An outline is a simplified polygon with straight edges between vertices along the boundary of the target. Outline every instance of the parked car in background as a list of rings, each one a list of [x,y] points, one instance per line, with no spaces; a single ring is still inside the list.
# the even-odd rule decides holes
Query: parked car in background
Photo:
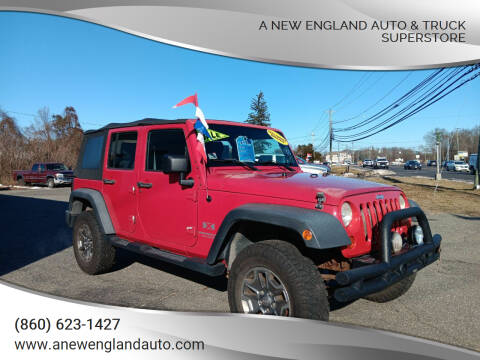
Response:
[[[73,171],[62,163],[35,163],[30,170],[17,170],[13,171],[13,179],[20,185],[36,184],[47,185],[50,189],[58,185],[71,185],[73,180]]]
[[[471,173],[474,174],[477,167],[477,162],[478,154],[471,154],[469,160],[469,168]]]
[[[376,169],[381,168],[388,169],[389,165],[389,163],[386,157],[377,157],[374,163],[373,167]]]
[[[324,173],[328,173],[332,170],[327,166],[322,164],[318,164],[310,163],[299,157],[295,157],[302,171],[307,173],[323,175]]]
[[[427,165],[428,166],[435,166],[437,165],[437,161],[435,160],[428,160]]]
[[[369,167],[373,167],[373,160],[369,159],[365,159],[364,161],[363,159],[362,165],[364,168],[368,166]]]
[[[445,160],[444,162],[443,160],[441,167],[446,168],[448,167],[446,166],[450,163],[453,163],[453,160]]]
[[[465,172],[469,172],[470,170],[469,165],[463,161],[450,161],[447,163],[446,170],[448,171],[452,170],[454,171]]]
[[[422,166],[420,162],[416,160],[408,160],[404,165],[404,169],[407,170],[421,170],[422,168]]]

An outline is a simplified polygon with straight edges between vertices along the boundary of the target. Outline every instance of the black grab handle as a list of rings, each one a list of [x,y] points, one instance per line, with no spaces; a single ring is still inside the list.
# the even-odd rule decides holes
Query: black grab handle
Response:
[[[148,189],[152,187],[153,185],[154,184],[150,183],[137,182],[138,187],[141,188],[146,188]]]

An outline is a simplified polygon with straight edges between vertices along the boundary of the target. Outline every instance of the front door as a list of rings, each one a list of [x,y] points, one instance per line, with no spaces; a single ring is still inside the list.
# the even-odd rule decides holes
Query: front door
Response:
[[[196,240],[196,225],[197,207],[195,195],[197,190],[197,185],[186,187],[179,184],[179,174],[166,174],[162,172],[162,156],[167,155],[188,155],[184,131],[180,128],[163,128],[151,129],[145,133],[146,147],[145,162],[139,172],[139,181],[138,208],[139,216],[147,242],[155,246],[173,250],[180,250],[194,245]]]
[[[117,235],[128,239],[135,230],[137,221],[136,204],[136,196],[137,190],[136,185],[137,179],[136,168],[138,167],[137,154],[137,145],[138,131],[129,129],[128,131],[111,131],[108,140],[103,175],[103,192],[104,198],[115,228]]]

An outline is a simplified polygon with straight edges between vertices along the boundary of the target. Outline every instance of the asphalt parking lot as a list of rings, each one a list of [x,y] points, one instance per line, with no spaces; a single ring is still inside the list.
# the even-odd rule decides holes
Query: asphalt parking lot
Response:
[[[0,221],[2,249],[0,253],[0,279],[44,292],[70,298],[115,305],[167,310],[229,312],[226,289],[227,281],[223,278],[210,278],[170,265],[133,254],[121,252],[116,267],[109,273],[97,276],[83,274],[76,264],[71,246],[71,232],[64,222],[64,214],[70,192],[69,188],[52,189],[42,188],[38,189],[0,191]],[[451,214],[428,214],[433,232],[443,235],[442,257],[440,261],[421,271],[409,292],[400,298],[389,303],[381,304],[360,300],[331,312],[331,321],[339,322],[395,331],[469,348],[480,351],[480,218]]]

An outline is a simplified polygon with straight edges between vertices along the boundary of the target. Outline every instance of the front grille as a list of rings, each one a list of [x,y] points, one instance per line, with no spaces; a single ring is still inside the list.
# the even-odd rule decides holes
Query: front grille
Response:
[[[371,241],[375,238],[377,233],[379,229],[379,225],[383,218],[386,214],[392,211],[400,210],[400,205],[398,199],[394,198],[395,199],[386,199],[369,201],[360,203],[359,207],[363,224],[365,240],[367,241]]]

